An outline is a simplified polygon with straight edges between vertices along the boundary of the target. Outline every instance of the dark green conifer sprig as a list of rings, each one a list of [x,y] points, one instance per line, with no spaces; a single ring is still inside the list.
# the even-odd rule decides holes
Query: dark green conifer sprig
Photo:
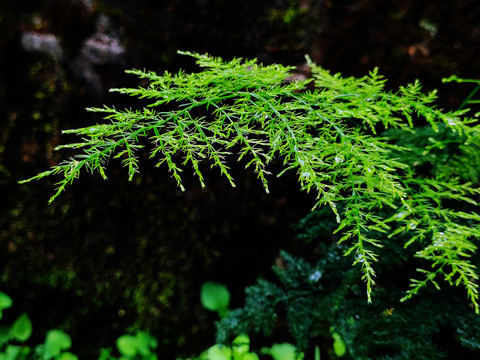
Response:
[[[419,81],[401,88],[395,92],[385,92],[384,87],[385,79],[375,70],[363,78],[344,78],[337,74],[333,75],[308,60],[312,71],[315,90],[309,90],[307,84],[313,80],[286,82],[293,68],[279,65],[263,66],[252,60],[235,59],[231,61],[185,52],[196,59],[202,71],[190,74],[183,73],[158,75],[153,72],[134,70],[128,72],[148,81],[148,86],[134,89],[111,89],[116,92],[144,99],[150,104],[139,110],[120,110],[107,106],[87,110],[105,114],[106,123],[63,132],[80,136],[81,142],[59,146],[80,151],[77,155],[23,182],[58,174],[57,191],[51,198],[50,203],[85,170],[107,178],[106,166],[111,159],[119,159],[127,169],[129,181],[139,170],[138,150],[149,146],[149,155],[160,166],[166,166],[179,187],[184,190],[182,169],[192,168],[201,185],[207,185],[201,167],[206,163],[216,168],[235,187],[235,182],[228,165],[234,155],[253,169],[268,193],[269,164],[275,159],[283,161],[284,169],[278,176],[286,172],[295,172],[302,189],[316,194],[316,207],[329,206],[334,213],[338,224],[337,233],[342,234],[340,241],[348,244],[346,254],[354,256],[354,264],[360,266],[370,300],[375,274],[376,250],[382,246],[382,238],[389,236],[395,229],[413,234],[411,240],[421,242],[424,249],[416,255],[433,262],[433,269],[427,271],[427,281],[414,281],[411,295],[439,275],[454,284],[465,286],[478,313],[478,295],[475,271],[469,260],[470,254],[475,251],[480,219],[477,215],[477,189],[465,182],[449,182],[435,175],[422,178],[414,166],[403,160],[412,149],[394,144],[388,137],[377,135],[388,128],[414,135],[416,124],[428,125],[435,134],[442,130],[462,138],[465,144],[479,144],[478,129],[473,120],[464,116],[466,111],[444,112],[434,106],[435,92],[423,95]],[[447,200],[468,204],[473,209],[469,212],[453,211],[447,204]],[[382,208],[390,208],[397,214],[387,220],[378,214]],[[437,245],[440,232],[449,245],[440,249]],[[436,147],[441,147],[445,140],[438,138]],[[408,224],[417,223],[414,229]],[[462,225],[468,219],[469,226]]]

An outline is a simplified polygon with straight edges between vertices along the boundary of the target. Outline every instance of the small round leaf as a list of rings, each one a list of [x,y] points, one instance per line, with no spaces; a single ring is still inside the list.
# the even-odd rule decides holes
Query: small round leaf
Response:
[[[60,354],[64,350],[69,349],[72,345],[70,336],[62,331],[54,329],[49,331],[48,332],[46,338],[45,345],[45,349],[46,353],[52,356],[56,356]]]
[[[229,347],[222,345],[218,345],[218,344],[211,347],[207,350],[207,359],[212,360],[230,360],[232,357],[231,350]]]
[[[12,306],[12,299],[6,294],[2,292],[0,292],[0,312],[1,314],[1,310],[8,308]]]
[[[32,333],[32,324],[27,314],[23,314],[15,321],[10,330],[10,333],[11,337],[21,342],[28,340]]]
[[[275,360],[302,360],[304,355],[300,352],[298,352],[296,347],[289,343],[283,343],[279,344],[275,343],[272,347],[268,348],[262,348],[261,352],[269,355]]]
[[[137,346],[137,339],[134,337],[130,335],[124,335],[120,337],[119,337],[116,342],[117,346],[118,349],[121,354],[127,356],[134,356],[136,355],[138,351]]]
[[[230,299],[230,294],[228,290],[224,285],[211,282],[207,282],[202,285],[201,291],[201,302],[204,307],[209,310],[221,312],[226,310],[228,307]]]

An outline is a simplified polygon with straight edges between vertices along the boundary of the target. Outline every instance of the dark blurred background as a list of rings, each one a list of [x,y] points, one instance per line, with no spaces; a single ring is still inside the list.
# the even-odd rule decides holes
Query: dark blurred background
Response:
[[[199,288],[205,280],[224,282],[232,292],[232,306],[242,305],[244,287],[259,277],[268,277],[278,251],[292,246],[295,236],[289,225],[307,215],[314,199],[300,192],[294,178],[272,179],[272,192],[267,196],[254,175],[234,167],[237,188],[232,190],[226,180],[213,173],[209,176],[206,190],[201,190],[193,178],[186,183],[188,190],[180,193],[165,168],[155,169],[145,160],[140,175],[128,183],[126,171],[113,164],[107,182],[86,174],[50,206],[46,206],[55,186],[53,180],[18,186],[17,182],[60,162],[65,154],[52,151],[55,146],[70,140],[60,130],[85,126],[102,120],[85,111],[85,107],[105,105],[126,106],[128,99],[109,93],[108,88],[136,86],[136,79],[124,74],[125,69],[137,68],[158,71],[197,70],[190,58],[177,55],[176,50],[190,50],[222,57],[257,58],[265,64],[302,65],[306,53],[319,65],[347,76],[362,76],[375,67],[388,78],[390,89],[420,78],[425,90],[440,89],[439,107],[456,108],[472,89],[440,83],[442,78],[453,75],[480,79],[480,3],[475,0],[384,0],[299,0],[205,0],[183,1],[3,0],[0,5],[0,194],[0,290],[13,296],[15,308],[5,320],[14,319],[16,312],[28,311],[34,323],[36,340],[42,341],[46,329],[61,327],[73,337],[74,351],[83,358],[95,358],[96,348],[114,345],[114,339],[129,330],[148,329],[158,340],[165,359],[199,352],[214,342],[214,316],[199,305]]]

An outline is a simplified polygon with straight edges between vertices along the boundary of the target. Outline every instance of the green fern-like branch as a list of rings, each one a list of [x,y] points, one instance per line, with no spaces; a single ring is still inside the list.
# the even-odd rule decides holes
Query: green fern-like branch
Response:
[[[469,141],[478,143],[478,130],[462,112],[444,112],[432,105],[437,93],[423,94],[418,81],[395,92],[385,92],[385,79],[375,70],[363,78],[344,78],[339,74],[332,74],[309,61],[313,76],[311,80],[286,82],[293,68],[279,65],[262,66],[255,60],[234,59],[230,61],[199,54],[183,52],[197,60],[201,72],[157,75],[153,72],[133,70],[127,72],[148,81],[148,87],[111,89],[116,92],[146,100],[149,104],[140,110],[118,110],[112,107],[92,108],[87,110],[104,114],[105,123],[63,132],[79,136],[82,141],[57,147],[73,149],[79,154],[21,183],[54,175],[61,175],[56,191],[49,201],[53,201],[84,171],[107,177],[106,167],[111,159],[119,159],[127,171],[130,181],[139,170],[138,152],[147,147],[151,158],[157,160],[157,166],[166,166],[179,187],[184,191],[183,168],[192,168],[202,187],[207,184],[201,166],[209,163],[235,187],[229,165],[234,155],[254,170],[268,193],[269,165],[275,158],[283,162],[285,168],[277,177],[286,172],[295,172],[302,189],[317,196],[315,207],[329,206],[336,215],[341,241],[349,244],[346,254],[354,257],[353,265],[360,265],[367,287],[367,295],[370,302],[375,276],[374,263],[378,260],[375,249],[382,246],[382,238],[396,231],[413,232],[412,241],[427,238],[428,232],[453,234],[451,226],[466,220],[466,214],[426,206],[425,203],[439,203],[445,198],[476,205],[472,198],[478,191],[459,181],[452,190],[436,179],[421,180],[409,164],[402,162],[402,157],[391,154],[403,154],[411,150],[391,143],[388,138],[376,135],[389,128],[412,133],[416,122],[429,125],[435,131],[442,127],[464,137]],[[417,255],[433,262],[436,273],[443,272],[447,280],[466,286],[470,298],[478,310],[478,294],[476,290],[474,270],[464,253],[475,251],[473,247],[460,246],[459,240],[472,243],[478,234],[464,229],[460,237],[448,237],[452,244],[448,253],[436,253],[428,246]],[[397,214],[389,219],[380,218],[376,213],[386,206]],[[408,226],[412,221],[426,228],[420,234]],[[412,293],[427,283],[416,283]],[[315,90],[306,87],[312,80]],[[450,219],[440,226],[440,220]],[[469,221],[478,222],[474,215]]]

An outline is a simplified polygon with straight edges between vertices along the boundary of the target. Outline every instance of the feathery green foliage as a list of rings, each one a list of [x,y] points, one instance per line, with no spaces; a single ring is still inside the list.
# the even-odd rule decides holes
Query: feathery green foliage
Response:
[[[446,148],[451,140],[464,149],[479,145],[479,129],[474,118],[467,117],[465,108],[457,112],[442,111],[435,106],[436,93],[423,94],[418,80],[393,92],[384,90],[385,79],[375,70],[361,78],[333,75],[307,59],[312,71],[313,80],[289,81],[288,77],[295,68],[278,65],[264,66],[253,60],[236,59],[228,61],[208,56],[184,52],[196,59],[202,71],[195,73],[162,74],[137,70],[127,71],[149,83],[147,87],[111,90],[146,100],[148,104],[140,109],[119,110],[108,106],[87,110],[104,114],[106,123],[63,132],[81,137],[80,142],[60,146],[56,149],[72,149],[79,154],[23,182],[58,174],[57,190],[50,202],[62,193],[83,171],[96,172],[107,180],[107,165],[111,159],[119,159],[127,169],[129,181],[139,170],[139,154],[146,149],[159,166],[166,166],[180,188],[184,189],[182,170],[187,167],[192,168],[202,186],[206,185],[202,169],[206,163],[215,168],[235,187],[228,163],[236,159],[253,169],[268,193],[269,165],[276,159],[283,162],[284,170],[276,176],[289,172],[295,172],[302,189],[316,195],[316,209],[327,205],[335,215],[338,226],[334,232],[341,235],[338,242],[346,245],[345,255],[353,256],[353,264],[360,266],[369,302],[375,282],[375,263],[386,238],[407,233],[406,247],[416,243],[422,246],[415,256],[429,261],[432,266],[420,270],[421,280],[412,280],[412,286],[403,299],[408,298],[430,283],[437,287],[439,277],[452,284],[464,286],[476,312],[479,312],[477,273],[469,258],[475,252],[480,230],[477,198],[480,190],[461,176],[451,177],[452,171],[432,174],[419,165],[424,159]],[[422,149],[410,148],[408,142],[398,143],[398,134],[415,136],[418,126],[426,127],[437,135]],[[455,157],[443,157],[446,169],[455,169]],[[384,131],[389,129],[396,135],[389,137]],[[419,163],[409,162],[413,155]]]

